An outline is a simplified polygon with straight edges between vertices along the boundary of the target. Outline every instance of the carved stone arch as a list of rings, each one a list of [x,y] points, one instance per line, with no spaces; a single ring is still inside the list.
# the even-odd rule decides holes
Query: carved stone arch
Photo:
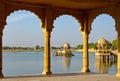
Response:
[[[29,10],[23,9],[24,10],[20,9],[17,9],[19,10],[10,11],[12,12],[9,11],[6,16],[6,20],[7,18],[7,17],[16,12],[22,11],[26,11],[32,13],[36,16],[37,16],[40,21],[41,21],[42,17],[41,19],[38,15],[34,14],[36,13]]]
[[[91,23],[94,22],[95,19],[99,16],[103,14],[105,14],[111,17],[113,17],[111,18],[115,20],[114,16],[110,15],[112,14],[106,13],[101,13],[99,14],[98,14],[93,18]]]
[[[81,21],[78,16],[77,18],[75,15],[66,13],[58,13],[60,14],[56,13],[58,14],[54,15],[53,20],[53,24],[55,20],[58,20],[56,19],[62,16],[67,15],[73,17],[76,21],[77,19],[77,21],[79,24],[81,28]]]
[[[26,7],[14,5],[8,5],[10,6],[7,5],[5,9],[6,9],[5,16],[5,20],[8,18],[6,17],[13,13],[17,11],[27,11],[34,14],[37,18],[38,16],[38,18],[41,22],[41,26],[40,24],[41,28],[43,24],[42,22],[44,21],[44,9],[42,8],[35,8],[37,9],[30,7]]]
[[[104,9],[102,10],[98,10],[94,12],[90,13],[89,14],[89,24],[90,30],[92,30],[91,26],[95,19],[99,16],[103,14],[105,14],[111,17],[112,17],[112,18],[115,22],[116,24],[116,19],[114,15],[115,13],[114,9],[110,10],[109,9],[107,10],[108,9]],[[112,12],[112,10],[113,10],[113,11]],[[116,29],[116,28],[115,27],[115,29]]]
[[[83,23],[83,14],[81,13],[76,13],[78,14],[74,13],[69,14],[76,19],[79,24],[80,28],[79,27],[80,31],[82,31]]]
[[[115,20],[115,27],[118,34],[120,34],[119,31],[120,33],[120,4],[119,7],[117,7],[115,8],[113,13],[112,14],[112,15]]]
[[[88,22],[89,32],[89,34],[92,29],[92,24],[96,18],[96,17],[100,15],[100,13],[98,13],[90,12],[88,15]]]
[[[120,13],[120,6],[119,8],[116,4],[116,6],[114,6],[107,8],[103,9],[103,13],[104,13],[110,16],[110,18],[111,16],[113,20],[114,18],[115,24],[115,29],[117,32],[117,23],[119,23],[118,20],[120,20],[120,15],[119,17]],[[118,13],[118,11],[119,11],[119,12]]]

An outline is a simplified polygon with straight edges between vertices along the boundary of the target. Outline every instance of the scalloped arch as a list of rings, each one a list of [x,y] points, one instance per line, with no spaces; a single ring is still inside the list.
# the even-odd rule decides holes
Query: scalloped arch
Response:
[[[7,12],[6,19],[7,20],[8,16],[12,16],[10,15],[16,13],[14,12],[19,12],[26,11],[26,12],[34,14],[34,16],[36,16],[39,20],[41,22],[40,27],[42,27],[42,18],[41,18],[34,12],[30,10],[24,9],[14,9],[16,10],[9,11]],[[6,23],[7,26],[7,21]],[[5,26],[4,25],[4,27],[5,27]]]
[[[70,14],[59,14],[55,17],[54,17],[53,21],[53,25],[55,21],[56,20],[61,17],[65,15],[73,17],[79,24],[80,28],[81,26],[81,24],[78,18]]]
[[[101,13],[94,15],[95,16],[91,18],[93,19],[90,21],[91,26],[92,24],[95,20],[96,19],[98,19],[96,18],[103,14],[107,15],[108,16],[113,17],[111,18],[115,21],[115,25],[116,25],[116,21],[114,16],[109,13]],[[115,28],[116,30],[116,27]],[[91,29],[92,31],[92,28]]]
[[[100,13],[96,15],[95,15],[92,20],[93,23],[95,19],[99,16],[103,14],[107,15],[111,17],[115,20],[114,16],[110,15],[112,14],[106,13]]]

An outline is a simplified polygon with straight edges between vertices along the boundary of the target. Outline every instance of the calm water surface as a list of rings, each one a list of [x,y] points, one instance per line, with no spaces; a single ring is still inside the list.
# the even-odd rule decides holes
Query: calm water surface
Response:
[[[35,74],[37,75],[42,74],[43,68],[43,61],[44,55],[43,57],[43,52],[14,52],[16,53],[10,52],[3,52],[3,72],[4,76],[18,76],[31,75]],[[73,53],[75,56],[69,58],[69,57],[53,56],[51,56],[51,69],[52,73],[61,73],[76,72],[80,72],[82,68],[82,52],[73,52]],[[116,63],[103,63],[100,61],[95,61],[95,57],[94,53],[89,53],[90,62],[89,63],[89,67],[91,72],[102,73],[107,73],[115,75],[116,73]]]

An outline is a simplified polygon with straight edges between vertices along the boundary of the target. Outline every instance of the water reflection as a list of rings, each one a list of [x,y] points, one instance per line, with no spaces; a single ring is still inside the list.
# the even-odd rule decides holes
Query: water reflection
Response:
[[[116,61],[112,61],[108,60],[109,61],[100,60],[96,59],[95,62],[95,66],[96,72],[101,73],[108,73],[109,72],[109,68],[111,68],[113,64],[116,64]]]
[[[42,74],[43,70],[44,57],[43,52],[18,52],[14,53],[10,52],[4,52],[3,55],[3,72],[4,76],[17,76],[33,74]],[[69,57],[59,56],[55,57],[57,56],[51,56],[51,69],[52,73],[57,73],[61,72],[59,73],[74,72],[80,72],[80,71],[82,68],[82,52],[78,53],[80,52],[74,52],[74,55],[76,56]],[[90,53],[89,56],[89,63],[90,61],[89,67],[92,73],[93,72],[106,73],[113,74],[115,75],[117,71],[117,66],[116,62],[108,63],[107,62],[105,63],[99,61],[101,60],[95,61],[95,55],[94,53]]]
[[[114,73],[115,75],[115,68],[117,67],[116,63],[117,65],[117,62],[113,60],[114,61],[110,60],[101,60],[95,59],[93,65],[96,67],[91,68],[95,70],[92,70],[98,73],[103,73],[112,74]],[[72,58],[75,58],[73,57],[62,57],[62,64],[65,71],[71,70],[69,69],[74,66],[71,65],[73,65],[72,62]],[[91,58],[95,58],[93,56]],[[91,60],[92,59],[90,59],[90,60]],[[76,65],[76,67],[77,67],[77,66]],[[113,70],[113,68],[114,68],[114,69]],[[111,73],[111,72],[112,72],[113,73]]]
[[[67,70],[69,69],[71,62],[71,57],[62,57],[62,61],[64,69]]]

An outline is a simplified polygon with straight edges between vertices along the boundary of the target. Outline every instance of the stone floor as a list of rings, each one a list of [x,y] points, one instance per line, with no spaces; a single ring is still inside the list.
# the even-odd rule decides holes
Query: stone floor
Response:
[[[48,75],[44,76],[46,75],[41,75],[27,76],[12,77],[6,77],[2,79],[0,79],[0,81],[120,81],[120,77],[116,77],[115,75],[103,74],[89,73],[66,73],[62,74],[56,74]]]

